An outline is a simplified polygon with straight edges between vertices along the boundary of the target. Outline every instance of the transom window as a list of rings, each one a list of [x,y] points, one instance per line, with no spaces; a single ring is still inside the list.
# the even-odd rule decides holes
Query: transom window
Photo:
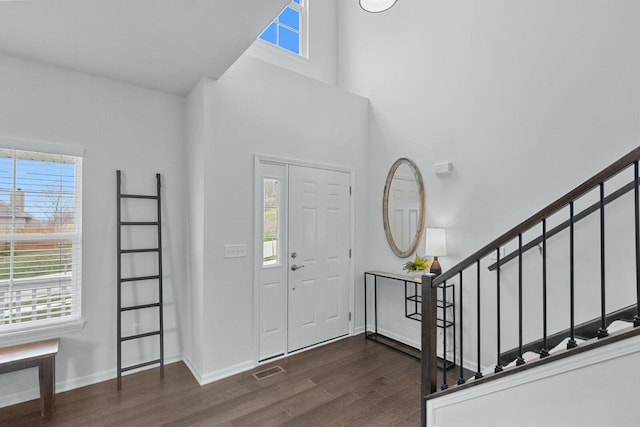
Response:
[[[6,149],[0,149],[0,332],[27,327],[77,319],[80,317],[81,251],[81,157]]]
[[[308,0],[293,0],[263,32],[259,37],[259,39],[292,53],[302,56],[307,56],[306,48],[307,40],[307,20]]]

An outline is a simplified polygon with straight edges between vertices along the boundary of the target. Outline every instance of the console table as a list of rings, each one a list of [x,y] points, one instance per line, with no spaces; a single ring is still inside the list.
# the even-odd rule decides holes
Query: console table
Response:
[[[379,333],[378,328],[377,308],[378,302],[378,277],[404,283],[405,317],[416,321],[421,322],[421,305],[422,301],[419,289],[422,282],[421,277],[378,271],[365,271],[364,276],[364,291],[365,337],[417,358],[421,360],[421,350],[403,343]],[[437,301],[438,314],[437,319],[437,328],[441,329],[446,333],[449,328],[453,328],[453,354],[455,354],[456,337],[455,324],[455,292],[452,284],[444,284],[438,286],[441,296]],[[368,302],[368,277],[373,278],[373,293],[374,305],[373,310],[374,330],[370,332],[367,312]],[[445,364],[448,369],[454,366],[454,360],[439,359],[439,365]]]
[[[45,417],[52,413],[55,388],[55,357],[58,351],[59,343],[59,338],[50,340],[7,347],[0,349],[0,374],[11,372],[34,367],[38,367],[39,373],[40,396],[41,404],[41,416]]]

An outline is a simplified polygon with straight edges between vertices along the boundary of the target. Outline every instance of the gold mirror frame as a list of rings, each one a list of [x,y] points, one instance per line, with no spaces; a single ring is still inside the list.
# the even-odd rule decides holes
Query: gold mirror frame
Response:
[[[411,160],[407,158],[400,158],[393,163],[390,169],[386,179],[383,196],[383,204],[382,208],[383,218],[383,224],[386,238],[390,247],[395,255],[401,258],[406,258],[412,255],[417,249],[423,237],[425,227],[426,211],[426,200],[422,176],[416,164]],[[420,214],[418,220],[418,226],[417,231],[409,248],[403,251],[397,245],[393,238],[389,224],[389,211],[388,213],[390,187],[396,171],[402,164],[406,164],[412,171],[417,185],[420,199]]]

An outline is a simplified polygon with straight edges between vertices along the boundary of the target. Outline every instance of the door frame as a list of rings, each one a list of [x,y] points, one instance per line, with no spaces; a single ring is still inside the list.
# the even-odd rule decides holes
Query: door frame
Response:
[[[260,352],[259,344],[260,340],[260,270],[262,266],[262,232],[263,222],[261,205],[262,195],[261,164],[279,165],[284,167],[283,200],[282,212],[284,216],[282,235],[281,253],[288,254],[288,202],[288,192],[289,166],[297,166],[328,170],[337,172],[348,173],[351,188],[349,226],[350,230],[349,243],[352,253],[349,264],[349,309],[351,316],[349,323],[349,336],[353,336],[355,319],[355,267],[353,251],[355,240],[355,210],[353,190],[355,181],[355,174],[352,168],[324,164],[301,160],[278,157],[256,153],[254,157],[254,195],[253,214],[254,218],[253,239],[254,243],[253,258],[253,327],[254,365],[270,362],[289,355],[312,349],[327,343],[325,342],[298,350],[290,353],[286,347],[282,355],[259,362]],[[339,337],[327,342],[337,341],[345,337]],[[288,264],[289,256],[284,271],[288,272]],[[284,274],[286,284],[288,289],[287,274]],[[288,324],[285,330],[288,335]],[[288,299],[286,305],[288,313]]]

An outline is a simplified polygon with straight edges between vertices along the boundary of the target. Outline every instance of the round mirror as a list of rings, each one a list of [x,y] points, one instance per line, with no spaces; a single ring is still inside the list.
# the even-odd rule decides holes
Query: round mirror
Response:
[[[386,238],[394,254],[402,258],[410,257],[416,250],[422,239],[425,224],[426,210],[426,205],[423,181],[418,168],[414,162],[406,158],[400,158],[392,166],[388,174],[384,188],[383,203],[383,221]]]

